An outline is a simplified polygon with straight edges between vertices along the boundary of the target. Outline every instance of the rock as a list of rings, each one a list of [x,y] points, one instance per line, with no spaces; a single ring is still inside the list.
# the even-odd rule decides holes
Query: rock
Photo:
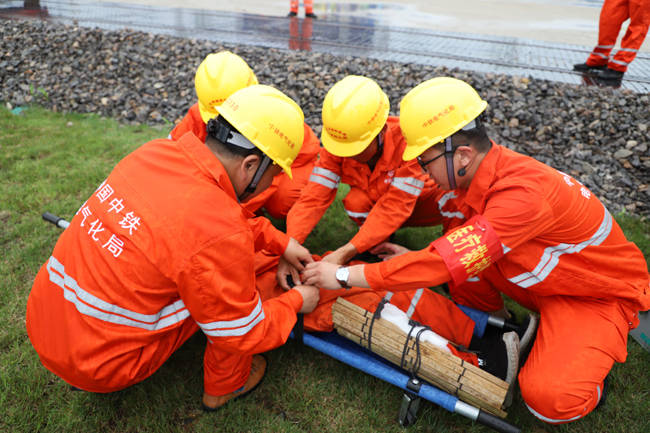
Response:
[[[633,152],[628,149],[620,149],[613,154],[614,158],[619,159],[627,158],[628,156],[632,155]]]
[[[376,79],[389,97],[391,115],[398,114],[400,100],[407,91],[424,80],[438,76],[452,76],[469,82],[489,104],[486,114],[486,128],[491,138],[506,146],[544,162],[581,180],[614,213],[624,210],[650,216],[650,195],[647,188],[639,190],[638,185],[650,185],[650,161],[648,133],[650,97],[646,94],[545,81],[524,77],[515,77],[416,64],[382,61],[368,58],[220,43],[139,32],[127,29],[106,31],[51,22],[0,20],[0,100],[9,108],[21,106],[32,100],[56,112],[96,112],[104,116],[112,116],[125,123],[143,123],[157,125],[180,120],[196,100],[193,80],[196,67],[207,53],[228,49],[242,56],[255,71],[259,81],[276,87],[292,97],[303,109],[306,122],[320,135],[322,101],[331,86],[348,74],[362,74]]]

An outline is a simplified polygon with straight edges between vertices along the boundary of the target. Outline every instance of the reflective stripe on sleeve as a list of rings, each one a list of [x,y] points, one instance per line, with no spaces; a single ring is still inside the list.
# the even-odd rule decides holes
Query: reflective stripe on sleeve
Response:
[[[420,299],[422,295],[424,290],[423,288],[418,288],[420,289],[417,289],[413,297],[412,297],[410,305],[406,313],[407,317],[410,319],[412,316]]]
[[[243,336],[266,317],[262,308],[262,302],[259,298],[257,304],[249,315],[238,319],[223,321],[216,321],[208,323],[197,323],[206,335],[215,337],[238,336]]]
[[[366,219],[369,214],[369,212],[355,212],[345,209],[345,212],[352,218],[361,218]]]
[[[64,298],[73,304],[80,313],[97,319],[116,324],[135,327],[153,331],[171,326],[184,320],[190,315],[182,300],[177,301],[165,307],[155,314],[143,314],[131,311],[105,301],[82,289],[74,279],[65,273],[64,265],[51,255],[47,265],[47,269],[51,282],[63,289]]]
[[[413,195],[417,197],[421,194],[424,183],[423,181],[412,177],[394,177],[391,183],[393,186],[403,191]]]
[[[603,206],[605,213],[601,224],[592,237],[578,244],[569,244],[563,243],[545,248],[540,260],[532,272],[525,272],[509,279],[509,281],[523,288],[527,288],[544,280],[553,270],[558,265],[560,256],[564,254],[569,254],[578,253],[588,246],[596,246],[601,244],[609,235],[611,231],[613,223],[612,216]]]
[[[317,183],[322,185],[328,188],[333,189],[337,188],[340,180],[340,176],[330,170],[319,167],[314,167],[310,176],[309,181]]]

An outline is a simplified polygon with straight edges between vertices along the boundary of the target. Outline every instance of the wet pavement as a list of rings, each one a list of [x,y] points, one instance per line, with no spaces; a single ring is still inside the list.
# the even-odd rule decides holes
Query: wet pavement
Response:
[[[599,85],[616,83],[599,83],[571,70],[573,64],[585,61],[592,47],[511,37],[435,31],[423,28],[410,28],[387,25],[381,14],[363,13],[347,4],[348,10],[331,10],[317,19],[291,18],[225,11],[151,6],[122,3],[92,3],[69,0],[48,1],[0,1],[0,18],[35,18],[56,22],[115,30],[124,28],[188,38],[212,40],[228,44],[245,44],[283,49],[308,50],[343,55],[360,56],[406,63],[416,63],[481,72],[523,76],[575,84]],[[641,51],[629,67],[624,80],[615,86],[647,94],[650,90],[650,53]],[[34,8],[24,8],[28,3],[37,4]],[[326,4],[322,9],[328,11]]]

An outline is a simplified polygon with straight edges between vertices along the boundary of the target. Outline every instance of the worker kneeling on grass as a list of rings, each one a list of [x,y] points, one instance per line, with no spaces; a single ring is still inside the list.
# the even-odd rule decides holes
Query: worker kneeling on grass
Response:
[[[178,125],[171,131],[169,138],[177,140],[187,132],[192,132],[203,142],[207,136],[206,127],[208,121],[219,114],[219,108],[230,95],[238,90],[259,83],[253,71],[241,57],[228,51],[221,51],[207,55],[197,69],[195,75],[195,89],[198,101],[191,107]],[[278,173],[269,187],[241,205],[249,211],[259,213],[263,207],[273,218],[285,218],[291,207],[298,199],[307,182],[320,150],[320,142],[310,127],[304,122],[304,137],[299,152],[291,164],[291,177],[285,172]]]
[[[581,182],[540,162],[496,144],[488,138],[480,117],[487,105],[470,85],[457,79],[441,77],[424,82],[410,91],[401,102],[400,123],[406,139],[405,160],[417,159],[423,169],[444,189],[457,189],[471,211],[463,225],[448,232],[421,251],[408,252],[405,248],[387,243],[381,246],[388,261],[347,268],[324,262],[308,264],[302,282],[332,289],[339,289],[342,276],[345,284],[383,290],[399,290],[450,283],[452,297],[460,303],[487,311],[500,311],[503,307],[502,293],[529,309],[540,313],[538,333],[528,358],[518,376],[522,396],[529,410],[538,418],[549,423],[565,423],[579,419],[593,410],[603,400],[605,380],[614,362],[625,362],[628,331],[639,325],[638,311],[650,308],[648,268],[640,249],[626,239],[621,229],[601,202]]]
[[[135,384],[151,375],[199,328],[208,337],[204,359],[204,408],[214,409],[254,388],[265,374],[266,360],[258,354],[282,345],[288,337],[299,312],[309,312],[317,305],[318,290],[302,285],[271,299],[262,300],[255,286],[254,253],[262,248],[283,256],[285,260],[300,268],[312,259],[306,248],[276,229],[265,218],[253,218],[239,204],[263,191],[282,168],[291,177],[291,165],[302,144],[304,115],[298,105],[275,88],[257,85],[237,91],[220,107],[219,116],[209,121],[205,143],[189,132],[176,141],[164,139],[151,141],[124,158],[77,212],[36,277],[27,305],[27,332],[45,367],[77,388],[94,392],[113,392]]]
[[[376,82],[369,78],[350,75],[336,83],[327,93],[322,106],[323,131],[321,137],[324,147],[302,194],[287,216],[287,233],[300,242],[304,241],[334,200],[340,182],[350,185],[350,190],[343,200],[343,205],[347,214],[360,228],[353,238],[323,259],[340,265],[346,263],[359,253],[363,253],[387,239],[401,226],[428,226],[447,223],[443,217],[453,220],[457,214],[457,209],[453,208],[452,192],[443,198],[441,191],[421,170],[415,161],[404,161],[401,156],[406,145],[400,129],[398,117],[389,116],[389,99]]]

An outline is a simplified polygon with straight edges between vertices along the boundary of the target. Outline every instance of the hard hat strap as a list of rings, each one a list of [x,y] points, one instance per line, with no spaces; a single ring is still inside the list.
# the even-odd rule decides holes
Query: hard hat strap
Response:
[[[209,134],[222,143],[250,150],[257,148],[251,141],[237,131],[217,119],[214,125],[210,125],[208,128]]]
[[[445,139],[445,155],[447,171],[448,178],[450,189],[456,189],[456,184],[455,180],[454,169],[453,156],[455,152],[455,148],[452,148],[452,141],[451,136]]]
[[[251,181],[239,198],[241,199],[244,195],[252,194],[255,190],[259,182],[271,163],[272,161],[268,156],[264,155],[262,160],[255,173]]]

